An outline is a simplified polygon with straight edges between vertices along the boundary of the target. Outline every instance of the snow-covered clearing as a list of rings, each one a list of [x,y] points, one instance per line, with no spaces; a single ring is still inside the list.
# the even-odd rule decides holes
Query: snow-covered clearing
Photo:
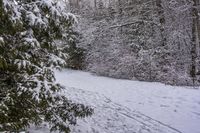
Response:
[[[170,86],[159,83],[152,83],[135,81],[115,79],[97,76],[91,74],[86,72],[70,70],[65,70],[60,72],[56,71],[56,75],[57,81],[67,87],[65,92],[69,99],[71,99],[77,102],[92,106],[96,110],[92,117],[83,119],[78,121],[78,126],[72,127],[73,133],[200,133],[200,90],[191,88]]]

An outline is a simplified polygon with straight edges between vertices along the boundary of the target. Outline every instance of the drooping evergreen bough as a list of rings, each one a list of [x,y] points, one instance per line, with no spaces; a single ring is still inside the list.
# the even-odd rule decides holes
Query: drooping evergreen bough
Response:
[[[47,122],[51,125],[51,130],[58,130],[66,132],[70,132],[70,124],[76,124],[76,119],[80,117],[85,117],[91,115],[93,111],[92,109],[81,104],[74,103],[66,98],[61,92],[63,88],[62,86],[56,83],[54,75],[53,68],[61,67],[65,65],[65,61],[67,57],[67,53],[62,52],[65,47],[61,47],[56,44],[57,40],[67,40],[68,33],[67,32],[70,27],[74,24],[75,20],[74,16],[70,13],[66,13],[64,4],[62,1],[46,0],[0,0],[0,131],[18,131],[26,128],[32,124],[38,125],[43,122]]]

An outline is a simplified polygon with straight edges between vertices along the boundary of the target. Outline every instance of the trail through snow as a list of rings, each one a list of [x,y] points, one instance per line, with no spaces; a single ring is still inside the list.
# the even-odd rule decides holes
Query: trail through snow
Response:
[[[91,117],[80,120],[78,120],[78,125],[72,128],[72,133],[200,133],[200,90],[191,88],[181,87],[177,87],[166,85],[159,83],[153,83],[116,79],[108,78],[104,77],[96,76],[86,72],[70,70],[65,70],[60,72],[56,71],[56,75],[57,81],[66,87],[65,93],[68,98],[76,102],[81,103],[92,106],[95,110],[95,112]],[[31,132],[36,132],[41,131],[41,129],[35,130],[35,129]],[[42,128],[42,133],[46,132]]]

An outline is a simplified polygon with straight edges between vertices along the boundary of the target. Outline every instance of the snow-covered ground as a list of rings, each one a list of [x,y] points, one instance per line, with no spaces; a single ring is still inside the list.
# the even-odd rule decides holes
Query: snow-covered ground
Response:
[[[65,92],[69,99],[71,99],[77,102],[92,106],[95,110],[95,112],[91,117],[83,119],[78,121],[78,125],[72,128],[72,133],[200,133],[200,90],[192,88],[170,86],[159,83],[152,83],[136,81],[125,80],[115,79],[97,76],[91,74],[86,72],[70,70],[65,70],[60,72],[56,71],[56,75],[57,81],[66,87]]]

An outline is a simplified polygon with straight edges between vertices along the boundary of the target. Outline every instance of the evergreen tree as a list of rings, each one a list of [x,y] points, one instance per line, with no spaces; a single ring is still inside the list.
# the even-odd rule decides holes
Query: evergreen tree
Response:
[[[91,115],[93,111],[92,109],[81,104],[74,103],[61,94],[63,87],[55,82],[53,68],[59,68],[65,65],[65,61],[67,56],[64,52],[65,46],[60,47],[56,44],[57,40],[67,40],[68,29],[72,26],[75,21],[74,15],[65,12],[64,3],[51,0],[0,0],[0,89],[0,131],[18,131],[26,128],[32,124],[38,125],[42,122],[47,122],[51,125],[51,130],[58,130],[66,132],[70,132],[70,124],[76,124],[77,117],[85,117]]]
[[[76,29],[71,28],[68,30],[68,34],[67,36],[68,40],[66,40],[62,43],[66,43],[65,47],[64,48],[65,52],[68,54],[66,62],[67,62],[67,63],[66,67],[69,68],[77,70],[79,70],[83,69],[84,65],[83,67],[84,53],[84,49],[79,47],[78,47],[77,43],[78,45],[80,38],[81,40],[81,35],[76,31],[74,30]]]

